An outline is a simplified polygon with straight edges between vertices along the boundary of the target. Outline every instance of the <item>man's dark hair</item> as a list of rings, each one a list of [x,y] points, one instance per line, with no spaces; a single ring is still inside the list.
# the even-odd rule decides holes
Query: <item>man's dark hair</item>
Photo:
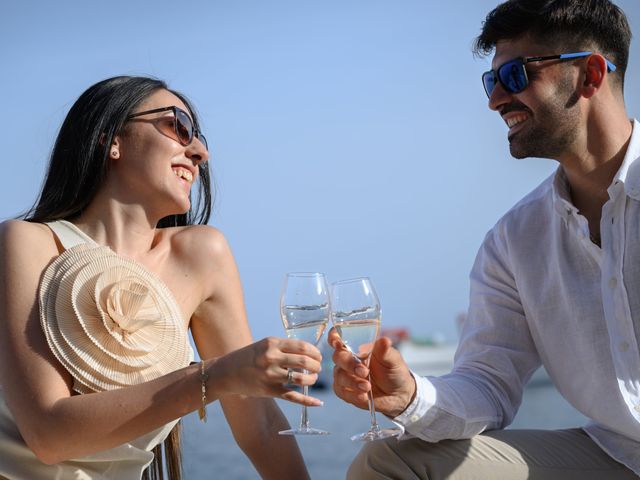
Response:
[[[488,14],[483,24],[481,34],[476,38],[473,51],[476,55],[483,56],[489,55],[500,40],[515,40],[527,35],[535,42],[549,45],[564,50],[552,53],[566,53],[583,50],[594,51],[602,54],[617,67],[614,78],[619,81],[622,89],[628,61],[630,43],[632,34],[626,17],[623,11],[609,0],[508,0],[498,6]]]
[[[192,107],[183,95],[168,88],[164,81],[146,77],[120,76],[104,80],[92,86],[83,93],[70,109],[61,127],[51,154],[48,170],[37,202],[23,217],[28,221],[41,222],[75,218],[87,207],[104,182],[110,164],[108,155],[113,139],[123,127],[129,114],[142,102],[157,90],[166,89],[180,98],[188,108],[195,124],[199,128],[198,120]],[[165,217],[159,222],[158,227],[185,225],[197,223],[206,224],[211,213],[211,191],[208,165],[199,163],[199,195],[188,213]]]

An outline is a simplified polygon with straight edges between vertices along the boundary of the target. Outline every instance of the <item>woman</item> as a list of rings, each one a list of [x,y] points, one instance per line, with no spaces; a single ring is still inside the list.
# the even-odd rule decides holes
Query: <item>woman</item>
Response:
[[[271,397],[313,406],[321,402],[288,388],[284,384],[311,385],[320,369],[321,354],[314,346],[300,341],[268,338],[253,344],[246,319],[239,276],[231,253],[222,233],[206,225],[210,211],[207,144],[188,101],[158,80],[140,77],[112,77],[89,88],[72,107],[60,130],[39,200],[24,219],[4,222],[0,232],[0,479],[139,479],[154,456],[149,451],[165,439],[178,418],[197,409],[204,418],[206,404],[219,399],[237,442],[264,478],[308,478],[296,441],[276,434],[288,425]],[[179,478],[179,464],[173,443],[165,447],[172,478]],[[189,329],[203,363],[195,363],[187,335]],[[158,454],[153,465],[144,476],[162,477]],[[200,184],[200,201],[191,205],[192,184]],[[305,369],[309,374],[292,371]]]

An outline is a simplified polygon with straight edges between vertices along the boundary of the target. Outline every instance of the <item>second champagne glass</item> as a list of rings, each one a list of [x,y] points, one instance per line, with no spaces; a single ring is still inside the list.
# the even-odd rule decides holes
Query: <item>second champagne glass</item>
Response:
[[[377,295],[370,280],[364,277],[340,281],[332,284],[332,322],[344,345],[358,361],[368,366],[374,343],[378,335],[381,321],[381,309]],[[351,441],[371,441],[399,435],[400,429],[382,429],[377,422],[372,389],[368,393],[368,403],[371,420],[371,427],[367,432],[351,436]]]
[[[280,312],[283,324],[288,338],[300,339],[317,346],[325,330],[330,318],[330,303],[328,287],[325,277],[322,273],[287,273],[280,300]],[[325,435],[330,432],[313,428],[309,426],[307,406],[303,405],[301,418],[299,427],[278,432],[282,435]],[[308,385],[301,388],[304,395],[308,395]]]

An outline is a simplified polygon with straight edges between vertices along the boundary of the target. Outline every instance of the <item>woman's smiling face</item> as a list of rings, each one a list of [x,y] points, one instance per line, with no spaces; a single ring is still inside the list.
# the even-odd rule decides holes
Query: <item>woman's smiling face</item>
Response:
[[[117,136],[111,149],[118,149],[118,158],[112,160],[110,175],[117,180],[114,184],[117,194],[126,202],[131,202],[151,208],[155,215],[165,216],[187,212],[191,206],[189,195],[192,185],[198,177],[198,165],[208,160],[208,152],[202,142],[196,138],[187,146],[181,144],[175,132],[175,116],[173,110],[167,110],[129,119],[121,134]],[[177,96],[166,90],[159,90],[148,97],[133,113],[171,106],[175,106],[189,113],[188,108]]]

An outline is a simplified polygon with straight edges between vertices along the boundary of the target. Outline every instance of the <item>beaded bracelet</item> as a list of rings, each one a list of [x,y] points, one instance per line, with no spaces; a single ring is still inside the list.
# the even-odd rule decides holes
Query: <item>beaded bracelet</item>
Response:
[[[207,397],[206,396],[206,383],[209,377],[205,370],[205,362],[203,359],[200,363],[200,370],[201,392],[201,406],[198,410],[199,418],[201,421],[206,423],[207,419],[206,404]]]

